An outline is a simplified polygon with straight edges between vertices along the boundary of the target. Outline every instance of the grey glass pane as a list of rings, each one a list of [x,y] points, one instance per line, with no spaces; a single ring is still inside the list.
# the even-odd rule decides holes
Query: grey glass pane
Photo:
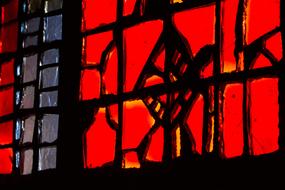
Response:
[[[26,48],[32,46],[37,46],[38,42],[38,36],[29,36],[25,38],[23,42],[23,48]]]
[[[57,40],[61,40],[62,38],[62,15],[56,15],[58,16],[45,17],[44,20],[44,42],[49,42]]]
[[[45,3],[45,11],[46,13],[52,11],[57,10],[62,8],[62,0],[47,0]]]
[[[24,120],[24,124],[22,130],[21,144],[22,143],[31,143],[33,141],[33,137],[35,122],[35,116],[32,116]]]
[[[28,12],[31,13],[37,12],[41,10],[41,4],[42,0],[28,0],[29,4],[28,2]]]
[[[25,30],[21,32],[28,33],[37,32],[39,29],[40,22],[40,18],[38,17],[36,18],[34,18],[29,20],[25,22],[24,27],[22,30]]]
[[[41,87],[42,88],[46,88],[56,86],[58,85],[58,67],[52,67],[45,69],[40,72],[40,76],[41,82],[40,81]]]
[[[43,53],[42,61],[41,65],[45,65],[49,64],[58,63],[59,61],[59,50],[57,49],[50,49],[52,50],[48,50]]]
[[[26,150],[22,152],[21,157],[22,164],[21,167],[21,174],[24,175],[30,174],[32,173],[33,159],[33,150],[31,149],[27,150]]]
[[[57,151],[56,147],[44,147],[46,148],[41,148],[39,151],[39,161],[38,170],[40,171],[48,169],[55,169],[56,167],[56,157]]]
[[[41,143],[48,142],[46,143],[51,143],[57,140],[58,134],[58,129],[59,115],[51,114],[47,114],[49,115],[44,115],[40,123],[41,123],[40,129]]]
[[[34,94],[35,88],[33,86],[29,86],[25,88],[24,87],[23,92],[21,106],[21,108],[33,108],[34,106]]]
[[[53,107],[57,106],[58,92],[59,91],[53,91],[49,92],[44,92],[40,94],[40,107]]]
[[[37,54],[29,57],[24,57],[23,60],[23,81],[24,83],[36,80],[37,72],[37,61],[38,57]]]

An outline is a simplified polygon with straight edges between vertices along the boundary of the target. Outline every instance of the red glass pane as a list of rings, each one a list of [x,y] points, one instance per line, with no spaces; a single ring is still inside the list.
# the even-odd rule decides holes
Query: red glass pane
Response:
[[[136,152],[127,152],[129,153],[125,153],[124,158],[123,168],[140,168],[140,165],[137,154]]]
[[[17,41],[18,27],[18,23],[13,23],[6,26],[3,26],[0,30],[0,53],[9,52],[15,52],[17,48]]]
[[[159,55],[156,60],[154,64],[157,69],[162,72],[164,72],[165,60],[165,50],[163,50]]]
[[[105,164],[114,160],[115,150],[115,144],[116,134],[114,130],[110,128],[106,120],[105,113],[105,109],[100,107],[99,111],[95,117],[95,120],[86,133],[86,155],[86,160],[85,167],[90,168],[100,167],[101,166]]]
[[[12,173],[12,166],[13,154],[12,149],[8,148],[10,149],[0,149],[0,174],[8,174]]]
[[[124,0],[124,4],[123,13],[124,16],[131,15],[133,13],[136,1],[137,0]]]
[[[91,70],[85,69],[87,70],[82,71],[81,82],[81,99],[84,100],[88,100],[101,97],[100,96],[100,75],[99,71],[95,70]]]
[[[100,64],[101,58],[101,56],[103,52],[111,41],[113,37],[112,32],[110,31],[108,32],[106,32],[89,36],[86,39],[86,59],[84,64],[92,64],[96,65]]]
[[[259,79],[254,81],[250,83],[250,87],[251,97],[250,95],[251,103],[251,112],[250,116],[251,120],[251,132],[253,151],[254,155],[258,155],[263,154],[270,153],[278,149],[278,138],[279,134],[278,121],[279,110],[278,101],[278,79],[274,78],[269,78],[267,79]]]
[[[4,23],[8,22],[17,18],[18,10],[18,0],[10,0],[6,5],[5,3],[1,10],[2,11],[1,16],[2,23]]]
[[[160,77],[156,75],[155,75],[151,77],[146,80],[145,87],[148,87],[164,83],[164,80]]]
[[[223,118],[223,127],[224,147],[224,152],[226,157],[229,158],[242,155],[243,151],[243,84],[230,84],[226,86],[224,94]]]
[[[117,1],[115,0],[83,0],[83,24],[82,28],[83,30],[90,29],[106,24],[116,21],[116,17],[117,15],[116,11],[117,7]]]
[[[4,85],[11,84],[14,82],[14,60],[10,60],[12,61],[6,62],[1,64],[0,69],[0,86]]]
[[[206,7],[200,8],[194,10],[190,10],[177,13],[174,14],[174,22],[177,28],[183,35],[187,40],[191,48],[193,55],[197,55],[195,54],[204,46],[208,44],[213,44],[214,42],[215,17],[215,6],[210,6]]]
[[[162,160],[163,153],[164,139],[164,129],[161,127],[159,127],[156,132],[152,135],[151,141],[149,146],[147,154],[146,159],[150,161],[154,161],[161,162]]]
[[[12,87],[1,91],[0,92],[0,117],[5,115],[10,114],[13,112],[13,104],[14,90]]]
[[[4,145],[11,144],[13,140],[13,121],[8,121],[10,122],[1,123],[0,126],[0,145]]]
[[[281,60],[283,55],[282,52],[282,39],[280,31],[279,33],[278,33],[269,39],[268,39],[266,43],[266,47],[275,57],[279,62]]]
[[[260,55],[259,56],[253,65],[253,69],[264,68],[264,67],[268,67],[272,66],[271,62],[263,55],[262,54]]]
[[[105,71],[103,76],[103,80],[105,85],[105,93],[108,94],[117,94],[117,82],[118,64],[117,50],[116,48],[112,51],[111,51],[106,62],[106,66]]]
[[[195,140],[196,147],[196,151],[200,154],[202,153],[202,138],[203,124],[204,106],[204,100],[202,95],[200,95],[194,104],[191,110],[188,118],[187,121],[188,126],[192,133]]]
[[[248,44],[252,42],[258,38],[271,30],[272,30],[280,25],[280,0],[261,0],[263,1],[257,0],[251,0],[250,2],[249,0],[248,19],[248,30],[247,39]]]
[[[212,61],[211,63],[210,63],[204,68],[203,69],[201,73],[201,78],[208,78],[212,76],[213,76],[213,65],[214,65]]]
[[[123,121],[123,137],[122,135],[123,141],[123,149],[136,148],[142,140],[143,138],[154,124],[154,120],[150,114],[144,103],[140,100],[126,102],[124,102]]]
[[[126,75],[125,90],[128,91],[132,90],[145,64],[151,52],[155,45],[162,30],[162,21],[151,21],[126,29],[124,33],[126,52]]]
[[[236,18],[237,12],[239,1],[235,0],[225,0],[223,3],[223,13],[222,22],[223,28],[222,26],[223,31],[222,50],[222,57],[224,66],[223,70],[225,71],[223,72],[231,72],[236,70],[236,65],[234,53],[235,45],[235,40],[236,40],[235,36]]]

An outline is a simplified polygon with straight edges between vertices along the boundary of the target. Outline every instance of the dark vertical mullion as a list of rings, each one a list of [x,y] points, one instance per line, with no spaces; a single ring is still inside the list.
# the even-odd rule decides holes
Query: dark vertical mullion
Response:
[[[214,83],[214,115],[214,140],[213,153],[215,157],[219,157],[220,153],[220,139],[221,141],[220,134],[220,129],[221,125],[220,121],[221,95],[220,96],[221,90],[220,85],[218,80],[217,79]],[[221,15],[221,7],[222,1],[218,0],[216,2],[216,8],[215,15],[216,19],[215,28],[215,44],[214,65],[214,76],[218,77],[220,75],[221,71],[221,59],[220,55],[221,51],[221,19],[220,21]]]
[[[279,122],[279,147],[281,151],[285,151],[285,107],[285,102],[284,98],[285,94],[285,75],[284,77],[285,69],[285,65],[284,67],[285,61],[285,0],[280,0],[280,22],[281,28],[282,42],[282,46],[283,50],[282,51],[283,55],[282,64],[283,64],[282,71],[279,78]]]
[[[124,54],[125,52],[123,38],[124,40],[123,33],[123,29],[122,25],[117,25],[117,26],[113,32],[115,41],[117,46],[118,56],[118,74],[117,83],[118,103],[118,129],[116,133],[115,157],[114,166],[118,169],[122,167],[123,155],[122,149],[123,121],[123,109],[124,103],[122,99],[124,91],[124,77],[125,65]],[[123,17],[123,12],[124,0],[118,0],[117,3],[117,23],[119,23],[120,24]]]
[[[35,118],[35,122],[33,140],[33,173],[35,173],[38,171],[39,161],[39,136],[38,132],[39,128],[39,120],[42,115],[41,115],[39,111],[40,93],[39,89],[40,85],[40,75],[39,64],[41,60],[41,53],[43,52],[38,52],[37,55],[38,55],[37,60],[37,72],[35,88],[34,95],[34,102]],[[42,1],[41,3],[40,18],[40,22],[38,40],[38,46],[42,48],[43,42],[44,44],[43,40],[44,20],[44,11],[45,1]]]

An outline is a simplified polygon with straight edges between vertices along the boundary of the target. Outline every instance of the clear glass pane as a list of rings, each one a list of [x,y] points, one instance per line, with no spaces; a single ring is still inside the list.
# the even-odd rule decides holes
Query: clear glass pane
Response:
[[[30,116],[29,118],[25,119],[23,123],[22,132],[21,143],[32,143],[33,141],[33,137],[35,122],[35,116]]]
[[[34,106],[34,96],[35,88],[32,86],[27,86],[29,87],[25,87],[23,90],[22,98],[21,107],[22,108],[26,109],[27,108],[33,108]]]
[[[53,16],[44,18],[44,40],[45,42],[49,42],[57,40],[61,40],[62,38],[62,15],[56,15],[58,16]]]
[[[40,72],[40,80],[41,88],[46,88],[56,86],[58,85],[58,67],[51,67],[46,69],[45,69]]]
[[[44,92],[40,94],[40,107],[53,107],[57,106],[58,92],[59,91],[52,91],[48,92]]]
[[[30,174],[32,173],[33,161],[33,150],[31,149],[27,150],[26,150],[21,153],[21,174],[24,175]]]
[[[56,147],[44,147],[46,148],[41,148],[39,151],[39,161],[38,170],[40,171],[49,169],[53,169],[56,168],[56,157],[57,151]]]
[[[46,65],[56,63],[60,62],[59,61],[59,50],[57,49],[52,49],[45,51],[43,54],[41,65]]]
[[[62,2],[64,1],[60,0],[47,0],[45,3],[45,11],[46,13],[52,11],[57,10],[62,8]]]
[[[23,48],[26,48],[32,46],[37,46],[38,42],[38,36],[29,36],[25,38],[23,42]]]
[[[24,57],[23,60],[23,81],[24,83],[36,80],[37,74],[37,61],[38,57],[37,54],[32,56],[26,57]]]
[[[40,123],[41,124],[40,129],[41,143],[48,142],[46,143],[51,143],[57,140],[58,134],[58,129],[59,115],[49,114],[48,115],[44,115]]]
[[[39,29],[40,22],[40,18],[38,16],[37,18],[33,18],[25,22],[24,27],[21,29],[22,33],[30,33],[37,32]]]

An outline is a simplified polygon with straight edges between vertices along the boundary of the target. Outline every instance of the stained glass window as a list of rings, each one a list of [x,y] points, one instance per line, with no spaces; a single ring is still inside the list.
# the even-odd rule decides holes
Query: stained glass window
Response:
[[[255,156],[274,152],[279,149],[279,97],[279,70],[283,63],[282,38],[280,26],[280,1],[242,1],[227,0],[223,1],[192,1],[188,0],[174,1],[143,1],[137,0],[111,1],[102,1],[82,0],[83,17],[82,22],[82,60],[80,100],[86,107],[86,113],[81,120],[85,131],[83,135],[85,169],[106,166],[112,166],[122,168],[140,168],[156,162],[163,163],[182,157],[191,159],[193,155],[203,157],[207,155],[228,158],[243,156]]]
[[[44,170],[56,168],[57,141],[59,124],[58,95],[59,75],[59,71],[61,59],[60,54],[60,45],[62,38],[62,0],[10,0],[1,2],[1,34],[1,68],[0,73],[1,79],[0,104],[1,130],[0,146],[1,151],[0,162],[0,174],[12,173],[25,175]]]

